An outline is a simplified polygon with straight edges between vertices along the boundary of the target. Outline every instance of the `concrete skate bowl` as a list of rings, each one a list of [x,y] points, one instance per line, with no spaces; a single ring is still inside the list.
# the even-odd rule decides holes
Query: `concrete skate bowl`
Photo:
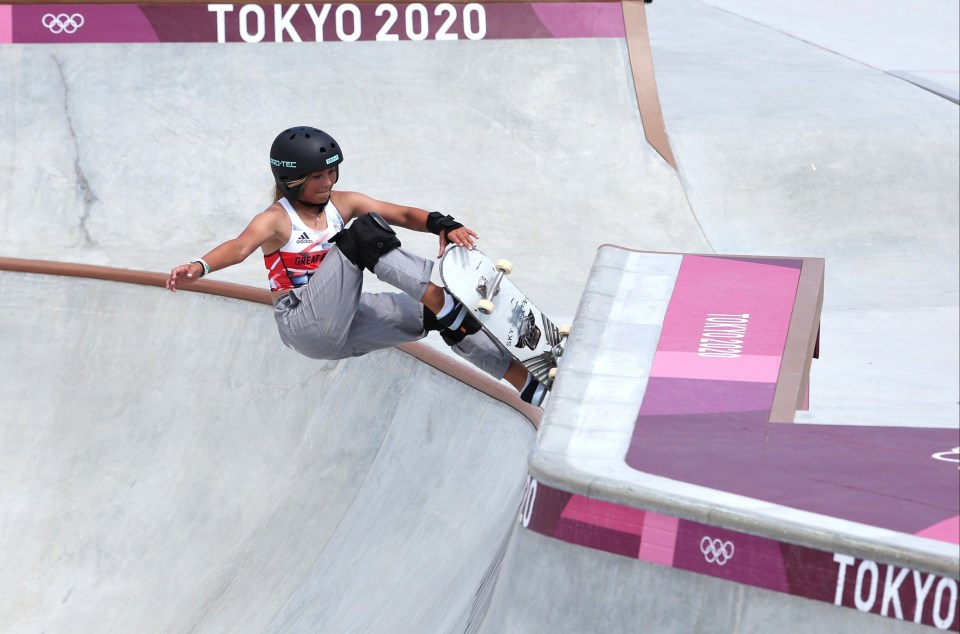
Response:
[[[24,273],[24,262],[5,260],[0,276],[3,291],[0,450],[0,597],[0,632],[69,632],[464,631],[479,619],[521,498],[537,413],[517,402],[511,390],[417,345],[339,362],[310,361],[281,346],[268,308],[260,303],[202,293],[172,293],[145,285],[50,274],[72,267],[41,264],[32,268],[49,274]],[[73,266],[73,273],[162,285],[162,275]],[[204,290],[230,295],[239,290],[234,285],[206,283]]]

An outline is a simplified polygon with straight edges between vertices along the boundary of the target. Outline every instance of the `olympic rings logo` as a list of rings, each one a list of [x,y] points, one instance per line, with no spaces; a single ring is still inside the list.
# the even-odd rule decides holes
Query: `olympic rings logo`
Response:
[[[735,547],[732,542],[719,539],[715,539],[705,536],[700,543],[700,549],[705,558],[708,563],[715,563],[721,566],[725,565],[734,555]]]
[[[62,33],[73,34],[83,26],[85,21],[83,15],[78,13],[70,14],[63,13],[57,14],[46,13],[42,18],[41,22],[51,33],[58,34]]]
[[[952,462],[960,464],[960,447],[956,447],[949,451],[939,452],[931,455],[931,457],[937,460],[947,462]]]

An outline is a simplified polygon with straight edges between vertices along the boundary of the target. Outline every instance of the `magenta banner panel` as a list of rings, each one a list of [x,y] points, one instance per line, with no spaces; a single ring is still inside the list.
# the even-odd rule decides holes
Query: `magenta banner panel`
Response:
[[[12,41],[12,7],[9,5],[0,5],[0,43],[8,43]]]
[[[861,427],[770,423],[770,414],[803,263],[803,259],[714,257],[684,255],[667,309],[650,376],[626,457],[627,465],[640,471],[801,510],[953,543],[960,543],[960,479],[957,467],[958,430],[905,427]]]
[[[506,39],[604,37],[625,37],[625,31],[620,3],[573,3],[421,4],[367,3],[261,5],[255,4],[200,4],[142,5],[130,4],[0,5],[0,42],[10,43],[235,42],[286,42],[297,43],[374,41],[387,42],[434,40],[440,41]]]
[[[960,631],[957,578],[945,577],[851,556],[792,544],[571,494],[549,487],[530,477],[520,515],[520,523],[528,529],[568,543],[751,586],[945,630]]]
[[[776,383],[796,294],[802,260],[771,260],[772,264],[729,258],[684,255],[664,320],[651,375],[659,377],[769,383]]]

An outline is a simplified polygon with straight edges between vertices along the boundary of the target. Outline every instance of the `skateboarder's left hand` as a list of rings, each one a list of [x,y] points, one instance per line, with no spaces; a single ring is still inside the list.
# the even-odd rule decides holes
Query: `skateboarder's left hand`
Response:
[[[448,245],[453,244],[469,249],[473,249],[479,236],[476,232],[466,227],[459,227],[459,228],[444,232],[440,234],[440,248],[438,258],[442,257],[445,252]]]

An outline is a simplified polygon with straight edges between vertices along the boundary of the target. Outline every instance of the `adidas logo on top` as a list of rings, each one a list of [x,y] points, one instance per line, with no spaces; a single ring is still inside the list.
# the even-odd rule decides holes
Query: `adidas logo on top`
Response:
[[[297,244],[311,243],[313,241],[306,232],[303,232],[299,238],[297,238],[296,243]]]

